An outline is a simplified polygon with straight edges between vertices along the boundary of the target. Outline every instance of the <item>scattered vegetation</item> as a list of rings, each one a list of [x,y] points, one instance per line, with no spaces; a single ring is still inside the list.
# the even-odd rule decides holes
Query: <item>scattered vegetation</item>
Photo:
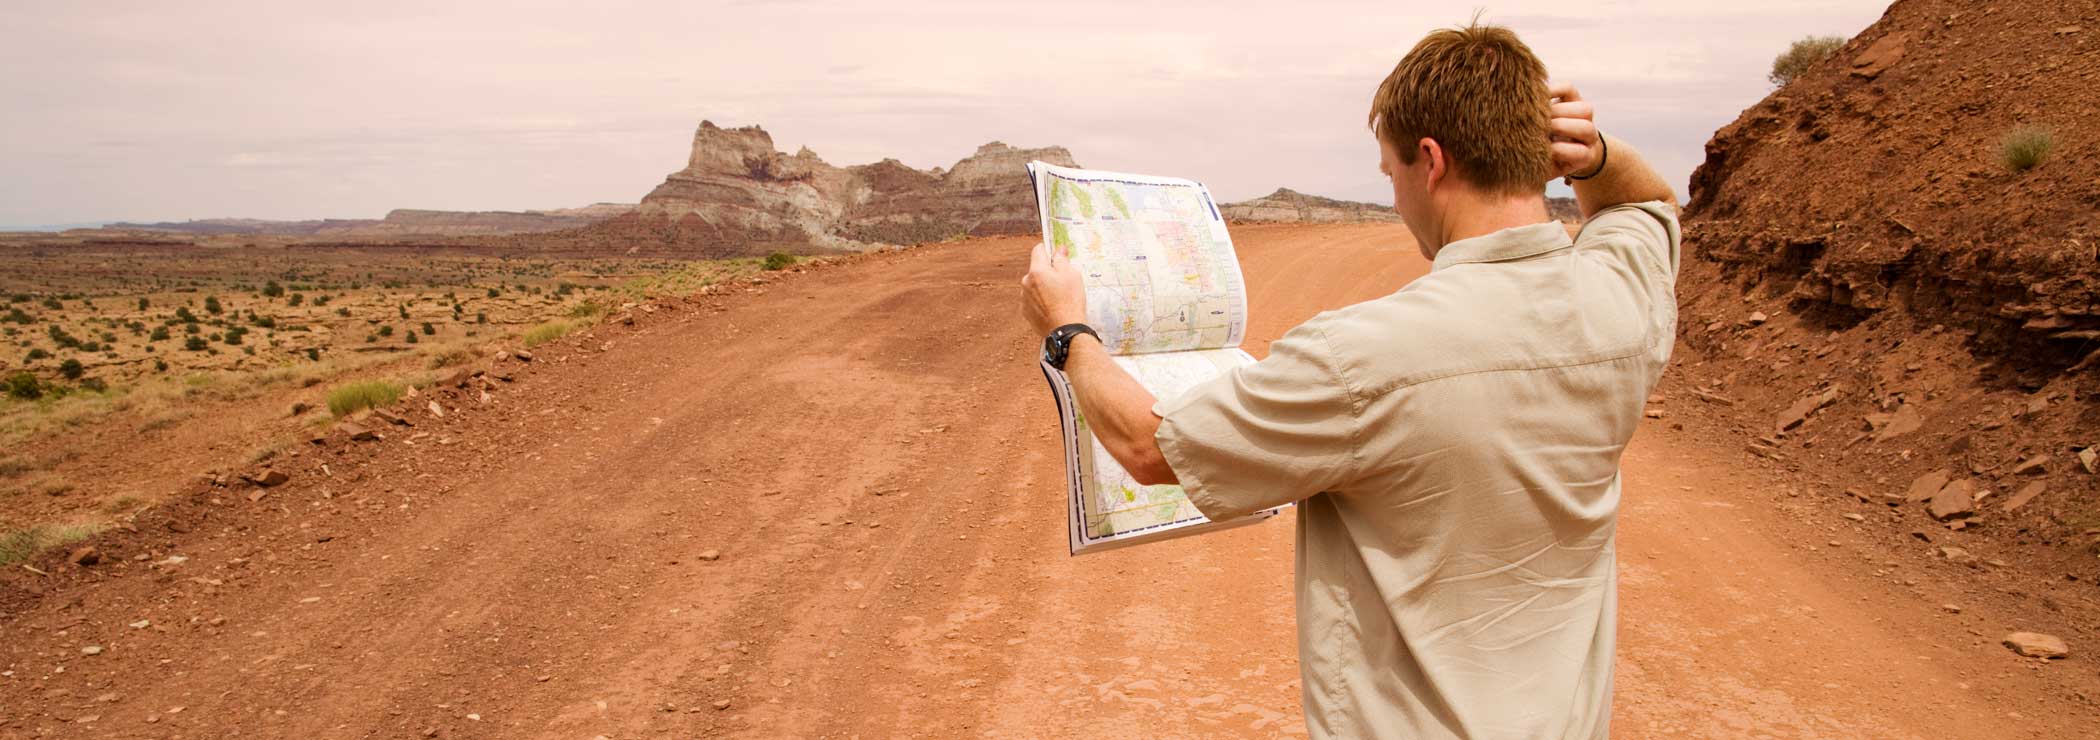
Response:
[[[0,533],[0,565],[10,565],[30,559],[47,550],[83,540],[99,532],[103,526],[92,524],[58,525],[45,525],[41,524]]]
[[[1784,86],[1794,79],[1834,53],[1844,45],[1847,39],[1835,36],[1810,36],[1792,42],[1787,50],[1774,59],[1768,79],[1777,86]]]
[[[44,396],[44,386],[38,377],[29,371],[18,371],[6,377],[4,384],[6,395],[11,398],[23,400],[34,400]]]
[[[2038,127],[2022,126],[2009,131],[2001,142],[2000,154],[2002,163],[2012,172],[2023,172],[2041,164],[2053,148],[2054,140],[2050,131]]]
[[[775,271],[787,268],[795,264],[797,260],[793,255],[776,251],[767,256],[763,263],[763,269],[770,271]]]
[[[346,416],[360,410],[390,404],[399,399],[404,393],[404,386],[384,380],[366,380],[349,383],[331,390],[327,397],[327,404],[330,411],[336,417]]]
[[[522,338],[522,343],[528,348],[537,346],[560,338],[574,331],[577,327],[569,321],[557,320],[540,324],[526,331]]]

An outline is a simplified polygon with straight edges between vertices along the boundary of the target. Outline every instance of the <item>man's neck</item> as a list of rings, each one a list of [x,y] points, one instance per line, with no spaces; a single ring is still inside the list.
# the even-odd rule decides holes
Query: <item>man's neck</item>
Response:
[[[1538,224],[1550,220],[1543,195],[1505,196],[1474,196],[1469,194],[1455,199],[1440,226],[1441,243],[1445,245],[1465,239],[1485,235],[1509,228]]]

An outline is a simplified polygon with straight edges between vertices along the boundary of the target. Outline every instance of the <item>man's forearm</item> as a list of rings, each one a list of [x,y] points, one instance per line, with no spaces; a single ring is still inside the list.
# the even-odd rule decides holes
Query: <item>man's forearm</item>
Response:
[[[1080,412],[1097,440],[1139,483],[1148,485],[1169,484],[1179,482],[1158,448],[1155,436],[1162,419],[1151,411],[1156,397],[1111,358],[1103,345],[1091,336],[1079,335],[1071,344],[1065,368],[1074,390]]]
[[[1675,193],[1666,181],[1649,166],[1644,157],[1631,145],[1617,138],[1605,135],[1607,152],[1603,169],[1594,176],[1587,179],[1573,181],[1572,186],[1585,219],[1602,210],[1619,205],[1660,200],[1675,205]]]

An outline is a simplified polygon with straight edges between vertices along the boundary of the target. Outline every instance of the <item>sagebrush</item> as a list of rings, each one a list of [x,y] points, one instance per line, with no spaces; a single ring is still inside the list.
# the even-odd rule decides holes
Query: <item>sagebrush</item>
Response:
[[[1846,38],[1834,36],[1810,36],[1792,42],[1787,50],[1775,57],[1768,79],[1776,85],[1783,86],[1838,50],[1846,43]]]

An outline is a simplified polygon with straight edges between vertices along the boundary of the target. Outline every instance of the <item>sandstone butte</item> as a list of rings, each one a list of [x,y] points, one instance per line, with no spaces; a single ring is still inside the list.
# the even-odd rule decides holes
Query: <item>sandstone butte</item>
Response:
[[[894,159],[845,167],[832,166],[806,147],[791,156],[775,149],[771,136],[758,126],[723,128],[704,120],[696,130],[688,162],[643,198],[633,213],[609,221],[611,227],[668,226],[671,234],[759,252],[765,248],[858,250],[885,244],[913,244],[966,235],[1028,234],[1038,229],[1034,199],[1024,165],[1033,160],[1078,167],[1063,147],[1017,148],[996,141],[984,145],[949,169],[917,170]]]

